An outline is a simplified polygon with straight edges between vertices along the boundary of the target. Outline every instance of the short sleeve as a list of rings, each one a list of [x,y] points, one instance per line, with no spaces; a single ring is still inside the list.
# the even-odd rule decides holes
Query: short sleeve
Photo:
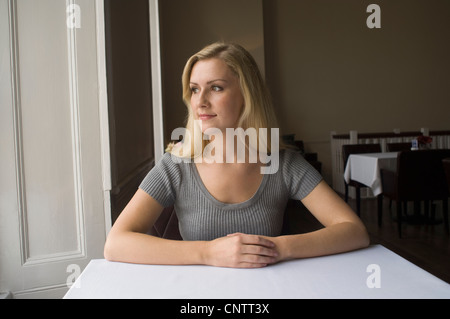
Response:
[[[178,163],[172,160],[170,153],[165,153],[163,157],[152,169],[143,180],[139,187],[141,189],[150,195],[164,207],[172,206],[175,202],[181,180],[181,171]]]
[[[306,161],[302,155],[298,152],[287,150],[283,154],[284,158],[282,164],[282,174],[291,199],[301,200],[307,196],[323,179],[321,175],[311,164]]]

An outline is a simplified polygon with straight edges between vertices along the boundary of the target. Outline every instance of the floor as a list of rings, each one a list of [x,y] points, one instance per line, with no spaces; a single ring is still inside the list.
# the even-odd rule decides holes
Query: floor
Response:
[[[361,205],[361,218],[368,230],[371,240],[371,244],[380,244],[393,251],[399,255],[446,282],[450,283],[450,236],[446,234],[442,220],[442,212],[441,205],[436,204],[436,219],[439,223],[435,225],[422,225],[402,224],[402,238],[399,238],[397,229],[395,205],[394,203],[390,209],[388,200],[384,200],[383,207],[382,226],[378,227],[377,216],[377,201],[374,199],[363,199]],[[306,212],[299,202],[290,203],[291,207],[288,212],[290,226],[296,228],[295,233],[300,229],[300,232],[310,231],[322,227],[312,215]],[[354,200],[348,200],[351,207],[356,209],[356,204]],[[411,204],[407,211],[412,211]],[[298,214],[299,207],[303,213]]]
[[[385,199],[383,205],[382,227],[378,227],[377,218],[377,202],[373,199],[365,199],[361,205],[361,218],[365,224],[369,232],[373,244],[378,243],[395,252],[401,256],[445,281],[450,283],[450,237],[445,231],[444,225],[442,221],[442,207],[441,203],[436,203],[436,212],[435,216],[436,224],[421,224],[417,225],[405,223],[402,224],[402,238],[399,238],[397,228],[395,205],[394,203],[390,209],[389,201]],[[414,209],[411,202],[408,207],[408,214],[411,215]],[[356,206],[350,201],[350,205]]]

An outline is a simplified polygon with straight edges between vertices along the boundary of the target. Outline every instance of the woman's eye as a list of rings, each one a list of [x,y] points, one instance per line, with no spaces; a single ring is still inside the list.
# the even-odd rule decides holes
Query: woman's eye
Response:
[[[219,86],[212,86],[212,90],[216,92],[219,92],[223,90],[223,88]]]
[[[191,93],[193,93],[194,94],[199,92],[199,89],[196,87],[191,87]]]

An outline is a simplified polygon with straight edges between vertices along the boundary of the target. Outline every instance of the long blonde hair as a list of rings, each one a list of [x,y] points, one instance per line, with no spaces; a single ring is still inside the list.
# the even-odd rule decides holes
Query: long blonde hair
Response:
[[[242,112],[238,121],[238,126],[244,129],[253,128],[258,132],[260,128],[266,128],[268,133],[265,147],[270,153],[271,137],[271,128],[278,128],[277,122],[269,91],[262,77],[256,62],[252,56],[241,45],[230,43],[218,42],[207,46],[197,53],[192,56],[187,62],[184,69],[182,77],[183,95],[183,100],[188,110],[186,129],[191,133],[187,136],[194,137],[194,131],[200,129],[195,124],[195,120],[190,103],[192,93],[190,87],[190,79],[192,70],[194,66],[198,61],[215,58],[223,60],[239,79],[240,87],[244,100],[244,107]],[[186,149],[182,151],[171,142],[166,151],[178,156],[193,158],[202,154],[204,147],[208,144],[209,140],[202,140],[202,145],[196,145],[193,137],[190,141],[184,140],[184,143],[188,143],[192,147]]]

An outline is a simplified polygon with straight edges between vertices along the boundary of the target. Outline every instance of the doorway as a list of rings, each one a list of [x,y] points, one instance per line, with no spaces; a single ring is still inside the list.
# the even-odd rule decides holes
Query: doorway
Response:
[[[105,28],[107,83],[111,166],[111,215],[113,223],[134,194],[140,183],[153,165],[155,156],[154,151],[154,138],[152,100],[152,79],[149,4],[149,0],[115,0],[113,1],[105,1]]]

